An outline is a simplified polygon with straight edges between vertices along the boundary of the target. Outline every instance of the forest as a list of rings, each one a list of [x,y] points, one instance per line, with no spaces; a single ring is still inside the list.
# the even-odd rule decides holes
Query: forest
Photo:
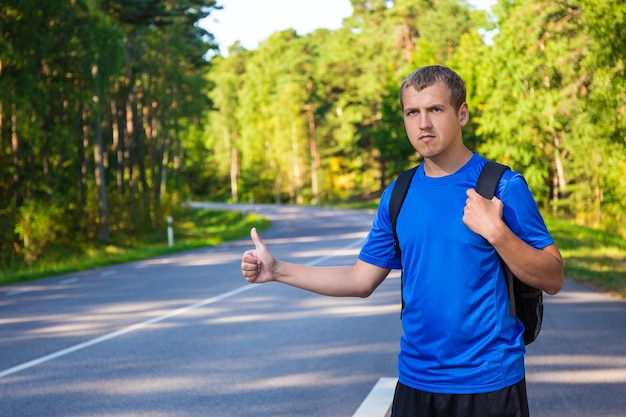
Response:
[[[474,9],[464,0],[351,0],[353,12],[339,29],[300,34],[290,30],[274,33],[253,50],[229,44],[228,54],[220,55],[213,37],[198,24],[222,5],[214,0],[3,0],[0,6],[0,269],[34,264],[47,248],[108,241],[165,227],[167,217],[189,200],[267,203],[318,204],[375,199],[398,173],[419,162],[404,133],[398,97],[400,83],[415,67],[436,64],[451,66],[466,82],[471,118],[463,133],[467,146],[524,174],[543,213],[584,225],[626,234],[626,3],[622,0],[499,0],[490,13]]]

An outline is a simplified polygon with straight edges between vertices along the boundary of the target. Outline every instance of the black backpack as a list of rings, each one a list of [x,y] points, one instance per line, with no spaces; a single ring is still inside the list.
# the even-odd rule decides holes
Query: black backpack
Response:
[[[540,331],[543,317],[543,306],[542,291],[527,285],[515,277],[504,261],[500,258],[501,265],[506,279],[510,304],[510,313],[512,317],[517,316],[524,325],[524,332],[523,337],[526,345],[532,343],[537,337]],[[414,174],[417,166],[401,173],[394,186],[389,205],[390,215],[394,237],[394,248],[400,257],[401,252],[396,230],[397,218]],[[494,197],[497,186],[502,175],[509,167],[492,161],[487,161],[481,172],[476,185],[476,191],[485,198],[490,199]],[[402,297],[402,309],[404,309],[404,301]]]

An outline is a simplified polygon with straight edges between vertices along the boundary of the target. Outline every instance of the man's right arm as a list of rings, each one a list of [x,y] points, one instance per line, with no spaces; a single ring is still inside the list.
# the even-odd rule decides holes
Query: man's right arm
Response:
[[[243,254],[241,268],[242,274],[249,283],[279,282],[323,295],[342,297],[368,297],[379,286],[389,273],[390,269],[382,268],[359,260],[352,266],[318,267],[307,266],[280,261],[275,259],[254,228],[251,231],[251,237],[255,245],[255,249],[247,251]]]

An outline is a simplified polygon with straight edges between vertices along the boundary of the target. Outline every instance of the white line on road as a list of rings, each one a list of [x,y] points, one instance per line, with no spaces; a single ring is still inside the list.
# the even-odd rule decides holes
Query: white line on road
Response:
[[[395,388],[397,382],[397,378],[380,378],[352,417],[385,417],[391,406],[393,399]]]
[[[8,296],[13,296],[28,292],[31,289],[19,289],[21,290],[16,290],[10,291],[5,294]]]
[[[258,285],[249,284],[204,300],[199,302],[173,311],[167,314],[156,317],[121,329],[67,348],[58,351],[1,371],[0,372],[0,379],[7,376],[41,364],[114,338],[143,328],[151,324],[157,323],[179,315],[188,311],[208,305],[217,302],[253,288],[257,288]],[[320,257],[308,263],[308,265],[316,265],[333,257],[340,255],[342,251],[355,247],[361,243],[363,239],[359,239],[332,253],[330,256]],[[105,271],[102,275],[110,275],[116,273],[116,270]],[[8,295],[14,295],[9,292]]]
[[[188,311],[214,303],[242,292],[256,287],[253,285],[246,285],[236,289],[202,301],[173,311],[167,314],[150,319],[124,328],[87,341],[53,353],[7,369],[0,372],[0,378],[4,377],[66,355],[100,343],[143,328],[151,324],[157,323],[179,315]]]
[[[363,239],[358,239],[354,241],[341,248],[336,250],[329,255],[314,259],[306,264],[308,266],[314,266],[319,264],[334,257],[344,255],[344,251],[355,248],[363,243]]]

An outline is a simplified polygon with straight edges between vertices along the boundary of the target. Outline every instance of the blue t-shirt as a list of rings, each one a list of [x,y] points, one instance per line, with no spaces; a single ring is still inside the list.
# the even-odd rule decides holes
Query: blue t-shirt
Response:
[[[462,221],[467,189],[474,188],[481,170],[486,160],[475,153],[470,160],[454,174],[439,178],[425,177],[423,165],[417,169],[397,220],[397,232],[402,251],[401,263],[394,250],[394,241],[388,207],[393,183],[383,193],[372,227],[359,256],[362,261],[385,268],[398,269],[403,265],[403,297],[405,305],[402,315],[403,334],[399,357],[399,381],[408,386],[428,392],[466,394],[495,391],[517,383],[524,377],[524,356],[523,326],[517,318],[510,316],[506,284],[495,249],[483,238],[469,229]],[[515,234],[535,248],[544,248],[553,242],[524,179],[519,173],[505,171],[495,194],[504,203],[503,220]]]

